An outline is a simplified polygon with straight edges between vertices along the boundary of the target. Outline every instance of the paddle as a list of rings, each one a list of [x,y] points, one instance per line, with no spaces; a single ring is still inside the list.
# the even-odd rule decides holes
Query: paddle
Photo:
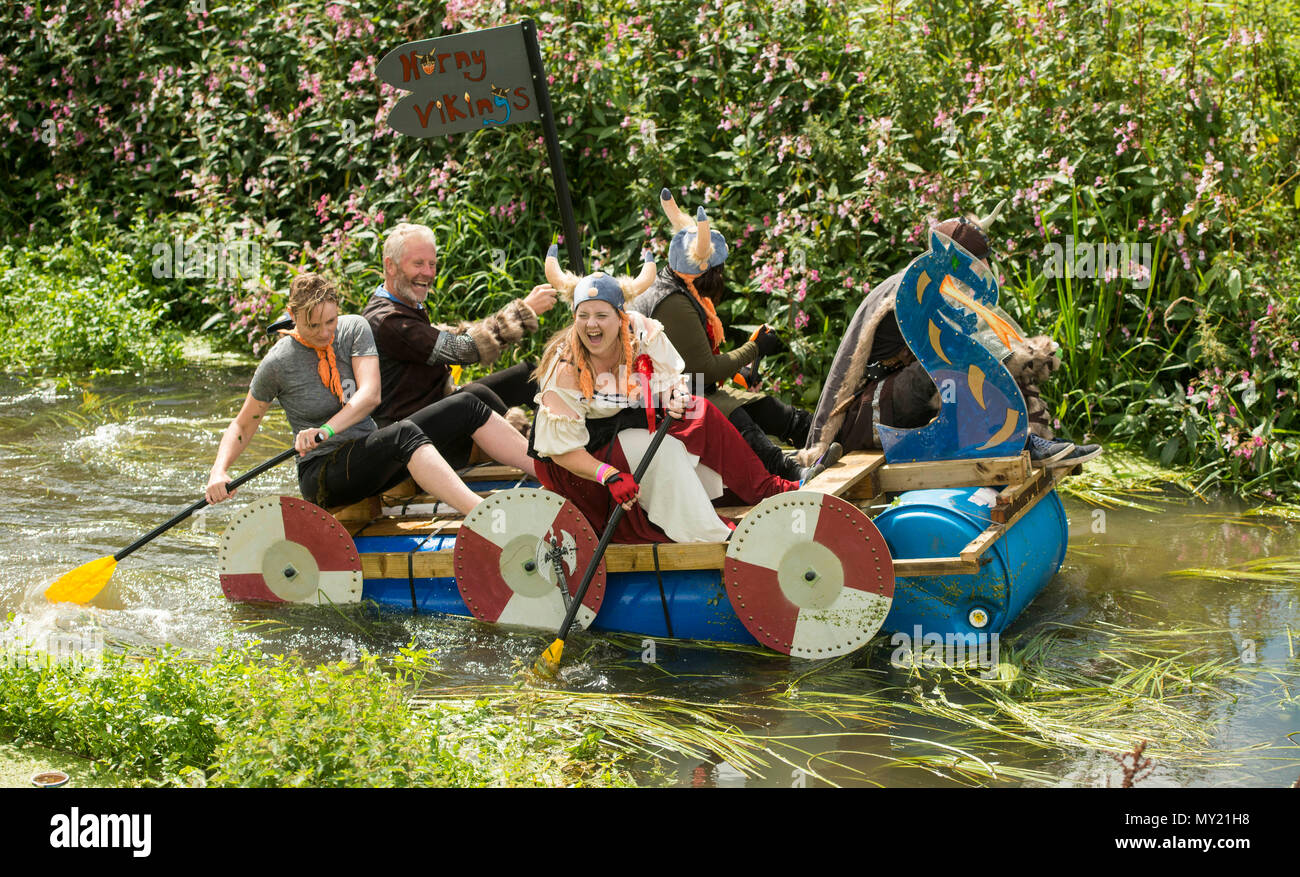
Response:
[[[193,504],[165,523],[154,529],[114,555],[97,558],[65,574],[48,587],[45,592],[46,599],[51,602],[69,602],[84,604],[94,598],[110,580],[115,569],[117,562],[181,522],[209,503],[204,499]],[[294,456],[297,451],[292,447],[257,466],[243,475],[227,483],[227,489],[232,490]]]
[[[534,672],[546,677],[553,677],[557,674],[567,635],[603,555],[624,512],[624,507],[620,504],[615,506],[596,549],[586,569],[555,640],[534,662]],[[639,484],[651,460],[662,442],[673,419],[666,412],[646,452],[633,474],[633,479]]]

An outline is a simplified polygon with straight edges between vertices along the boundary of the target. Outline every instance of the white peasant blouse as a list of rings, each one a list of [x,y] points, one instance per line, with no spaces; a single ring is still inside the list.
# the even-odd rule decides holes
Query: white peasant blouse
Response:
[[[590,399],[585,398],[580,391],[557,386],[557,374],[560,363],[558,356],[540,382],[540,390],[535,398],[538,408],[534,429],[534,448],[540,456],[549,458],[585,447],[590,437],[586,425],[586,419],[599,419],[611,417],[627,406],[627,396],[615,390],[620,389],[613,374],[596,376],[596,394]],[[650,391],[657,396],[683,384],[684,361],[669,341],[659,322],[635,312],[628,312],[634,357],[644,353],[650,355],[654,368]],[[546,393],[553,393],[571,410],[580,416],[572,417],[551,412],[542,401]]]

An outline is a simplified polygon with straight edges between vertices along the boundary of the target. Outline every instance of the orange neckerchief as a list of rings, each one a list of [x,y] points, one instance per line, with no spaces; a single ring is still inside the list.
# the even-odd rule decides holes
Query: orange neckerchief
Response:
[[[281,334],[290,336],[299,343],[315,352],[318,358],[318,374],[325,387],[339,399],[341,403],[345,405],[340,374],[338,370],[336,358],[332,344],[333,338],[323,347],[317,347],[305,341],[295,330],[281,330]]]
[[[714,354],[719,353],[721,342],[724,336],[724,329],[713,304],[709,299],[700,295],[695,288],[694,280],[701,275],[675,272],[685,283],[690,293],[698,304],[704,309],[707,318],[706,327],[706,332]]]

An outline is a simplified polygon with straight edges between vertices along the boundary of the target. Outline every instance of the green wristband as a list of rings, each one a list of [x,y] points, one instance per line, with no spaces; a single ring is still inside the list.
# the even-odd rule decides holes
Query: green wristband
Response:
[[[335,430],[327,424],[320,426],[319,429],[327,433],[327,438],[331,438],[335,436]]]

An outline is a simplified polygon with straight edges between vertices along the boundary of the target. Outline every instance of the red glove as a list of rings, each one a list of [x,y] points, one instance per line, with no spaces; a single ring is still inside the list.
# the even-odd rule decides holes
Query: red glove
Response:
[[[621,504],[635,499],[639,493],[639,486],[630,473],[619,472],[605,483],[616,503]]]

